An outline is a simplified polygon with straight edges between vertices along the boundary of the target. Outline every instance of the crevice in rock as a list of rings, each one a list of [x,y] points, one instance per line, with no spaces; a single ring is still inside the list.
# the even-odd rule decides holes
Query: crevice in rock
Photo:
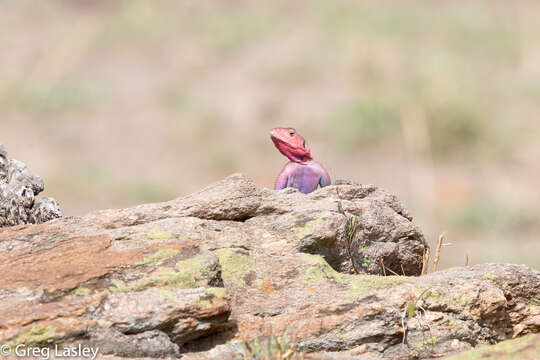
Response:
[[[282,314],[284,312],[280,311],[266,311],[264,312],[259,312],[253,313],[253,317],[254,316],[262,318],[269,318],[277,316]]]
[[[230,321],[221,327],[220,331],[200,337],[196,339],[186,342],[181,345],[181,353],[198,353],[208,351],[220,345],[225,344],[230,341],[236,336],[238,329],[238,325],[235,321]]]

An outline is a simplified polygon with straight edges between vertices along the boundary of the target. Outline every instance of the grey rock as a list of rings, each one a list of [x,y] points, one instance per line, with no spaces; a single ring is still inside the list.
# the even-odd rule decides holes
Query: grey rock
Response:
[[[298,251],[321,255],[335,269],[340,272],[372,274],[384,275],[383,263],[385,268],[400,274],[419,275],[422,267],[423,254],[428,248],[424,235],[412,221],[412,217],[398,199],[384,190],[373,185],[351,185],[345,184],[328,186],[306,195],[290,188],[279,191],[261,190],[261,203],[254,217],[247,219],[247,223],[279,232],[295,245]]]
[[[56,200],[49,198],[36,198],[44,189],[43,181],[38,175],[32,174],[24,163],[10,158],[4,146],[0,144],[0,227],[20,224],[31,223],[37,224],[61,217],[62,213],[59,205]]]
[[[86,347],[99,348],[100,359],[105,355],[114,355],[123,358],[138,358],[142,357],[157,358],[162,358],[171,357],[178,358],[180,354],[179,346],[171,341],[165,332],[155,330],[129,335],[110,329],[90,329],[89,334],[92,340],[90,343],[78,342]],[[103,358],[110,358],[107,356]]]

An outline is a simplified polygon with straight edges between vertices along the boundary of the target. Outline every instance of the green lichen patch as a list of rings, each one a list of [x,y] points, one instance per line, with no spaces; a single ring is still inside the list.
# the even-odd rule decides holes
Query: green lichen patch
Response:
[[[445,315],[445,319],[441,322],[441,325],[445,325],[449,329],[452,334],[452,335],[456,335],[461,330],[463,330],[463,327],[461,326],[453,319],[452,318]]]
[[[487,279],[491,281],[495,281],[497,279],[494,274],[490,273],[485,273],[483,277],[486,279]]]
[[[438,337],[435,336],[431,338],[415,344],[412,344],[413,347],[418,348],[422,348],[425,346],[431,345],[431,346],[435,345],[438,341]]]
[[[227,293],[225,288],[222,288],[213,287],[205,289],[205,292],[208,294],[218,298],[225,298],[227,297]]]
[[[348,286],[348,290],[344,294],[346,302],[353,302],[360,296],[378,289],[392,287],[409,282],[413,281],[407,277],[397,276],[389,276],[385,277],[376,275],[351,275],[339,273],[330,266],[321,256],[304,253],[298,254],[304,262],[309,264],[304,277],[306,282],[323,282],[328,280],[332,280]]]
[[[227,296],[226,289],[222,288],[212,287],[210,288],[206,288],[205,291],[205,295],[201,297],[198,301],[198,305],[203,308],[207,308],[212,306],[213,304],[213,299],[216,298],[226,298]]]
[[[210,279],[214,278],[219,275],[217,275],[217,270],[213,270],[209,268],[205,258],[201,255],[185,260],[176,263],[177,274],[177,278],[181,280],[187,287],[207,286]]]
[[[303,261],[309,264],[305,274],[305,280],[308,282],[322,282],[328,279],[332,279],[336,281],[341,283],[345,281],[346,276],[334,270],[321,256],[304,253],[301,253],[300,256]]]
[[[173,235],[170,233],[165,231],[161,231],[157,229],[153,229],[148,233],[146,234],[145,239],[146,240],[150,241],[159,240],[168,240],[173,238]]]
[[[212,306],[212,302],[210,300],[206,299],[201,299],[198,301],[198,305],[203,308],[208,308]]]
[[[227,281],[240,286],[246,285],[246,279],[253,271],[253,258],[244,251],[245,250],[227,248],[219,251],[218,256],[222,271],[222,276],[224,281]]]
[[[463,304],[470,304],[472,301],[472,299],[468,296],[466,294],[462,294],[456,297],[455,296],[455,300]]]
[[[298,238],[302,239],[311,234],[315,233],[317,229],[324,221],[328,215],[324,213],[312,220],[307,221],[304,225],[300,226],[292,224],[291,230],[295,231]],[[297,214],[293,217],[298,218],[301,216]]]
[[[62,296],[78,297],[82,297],[91,295],[104,289],[110,287],[110,280],[104,277],[100,277],[98,278],[94,278],[87,281],[81,283],[75,288],[69,291],[65,292]]]
[[[72,291],[71,295],[76,296],[86,296],[91,294],[92,292],[92,290],[88,288],[81,284],[77,288]]]
[[[448,358],[448,360],[471,360],[494,359],[514,360],[533,359],[540,359],[540,348],[538,345],[540,338],[539,334],[534,334],[515,339],[504,341],[498,344],[481,346],[466,352],[461,353]]]
[[[489,273],[485,273],[483,277],[484,277],[484,279],[490,280],[492,283],[498,286],[502,284],[502,281],[497,276],[492,273],[488,272]]]
[[[428,298],[441,299],[443,298],[443,294],[436,290],[430,290],[423,292],[418,296],[421,296],[423,298]]]
[[[351,277],[350,286],[349,290],[345,294],[345,300],[349,302],[354,302],[358,297],[375,290],[397,286],[411,281],[409,278],[400,276],[387,276],[387,277],[375,275],[355,275]]]
[[[162,260],[173,257],[179,253],[179,250],[175,249],[162,249],[150,256],[145,258],[143,261],[135,263],[134,266],[138,266],[153,265],[157,263]]]
[[[506,286],[506,284],[500,279],[495,275],[493,273],[487,272],[489,273],[485,273],[483,277],[488,280],[490,281],[496,286],[500,288]]]
[[[193,288],[197,286],[195,282],[192,281],[191,277],[185,275],[177,272],[173,270],[174,271],[166,271],[151,275],[140,280],[134,283],[134,291],[141,291],[147,288],[152,287],[158,287],[181,288]]]
[[[345,343],[346,342],[348,337],[347,336],[347,332],[343,329],[341,329],[339,330],[340,340]]]
[[[528,305],[532,307],[533,306],[535,306],[540,305],[540,299],[537,298],[533,298],[529,300]]]
[[[169,268],[163,268],[159,271],[155,272],[138,280],[129,282],[125,282],[115,279],[111,281],[112,285],[109,289],[113,292],[131,292],[142,291],[150,287],[169,288],[192,288],[197,287],[197,284],[193,281],[191,276],[186,276],[186,273],[181,273]]]
[[[56,332],[54,327],[50,326],[45,327],[37,327],[18,335],[16,338],[11,340],[6,343],[12,350],[16,346],[20,344],[24,344],[27,346],[43,346],[53,344],[58,342],[58,339],[55,339]]]
[[[471,298],[465,294],[456,295],[454,294],[445,294],[437,290],[433,289],[427,289],[425,290],[419,289],[415,291],[415,293],[418,299],[422,299],[427,301],[431,300],[437,303],[441,304],[445,304],[451,306],[455,305],[460,304],[466,305],[472,302]]]
[[[173,300],[175,296],[175,294],[170,290],[162,288],[160,288],[156,289],[157,292],[164,296],[169,300]]]
[[[162,267],[138,280],[132,281],[127,283],[117,279],[111,280],[111,285],[110,290],[114,292],[122,292],[141,291],[151,287],[168,288],[173,288],[177,289],[186,288],[206,287],[216,282],[219,277],[219,269],[216,258],[212,259],[209,254],[202,254],[191,258],[180,261],[175,264],[175,268],[166,267]],[[171,252],[159,252],[153,255],[154,258],[162,259],[176,255],[179,251],[175,250]]]
[[[125,292],[127,292],[132,291],[131,287],[125,282],[121,280],[117,279],[113,279],[109,282],[111,282],[111,286],[109,288],[110,291],[114,293]]]

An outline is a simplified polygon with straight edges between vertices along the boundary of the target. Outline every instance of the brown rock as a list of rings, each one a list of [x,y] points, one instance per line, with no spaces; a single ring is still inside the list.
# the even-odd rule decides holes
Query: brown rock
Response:
[[[447,270],[419,278],[369,275],[382,273],[380,262],[396,272],[417,275],[420,271],[423,252],[427,246],[423,236],[402,204],[393,196],[375,186],[341,183],[304,195],[292,189],[277,191],[256,188],[251,180],[241,175],[234,175],[195,194],[164,203],[141,205],[133,208],[99,211],[83,217],[62,218],[39,225],[21,225],[0,230],[0,250],[5,255],[0,270],[0,342],[11,345],[19,343],[40,346],[51,346],[56,343],[99,347],[101,356],[124,357],[175,357],[219,359],[237,358],[242,342],[272,335],[291,334],[300,349],[312,353],[310,358],[406,359],[427,358],[469,349],[480,343],[494,343],[511,337],[537,332],[540,273],[523,266],[509,265],[486,265]]]

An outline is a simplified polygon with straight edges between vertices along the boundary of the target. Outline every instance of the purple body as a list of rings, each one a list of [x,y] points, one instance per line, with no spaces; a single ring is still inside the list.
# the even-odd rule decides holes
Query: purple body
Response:
[[[324,187],[330,185],[331,181],[329,175],[322,165],[315,161],[311,160],[304,164],[290,161],[292,162],[287,163],[277,178],[274,189],[282,189],[288,187],[292,187],[297,189],[301,192],[306,194],[316,190],[318,186]]]

